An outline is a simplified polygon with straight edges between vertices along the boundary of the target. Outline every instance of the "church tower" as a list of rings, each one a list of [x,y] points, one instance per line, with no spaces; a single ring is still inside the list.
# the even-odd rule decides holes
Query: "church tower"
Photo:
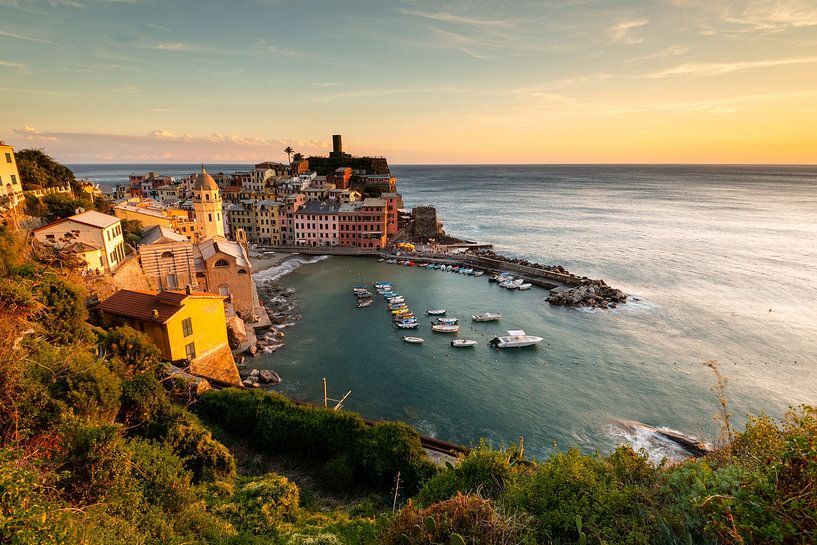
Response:
[[[202,239],[214,237],[224,237],[224,230],[222,214],[222,203],[219,188],[212,176],[207,174],[203,165],[201,171],[196,177],[193,186],[193,204],[198,238]]]

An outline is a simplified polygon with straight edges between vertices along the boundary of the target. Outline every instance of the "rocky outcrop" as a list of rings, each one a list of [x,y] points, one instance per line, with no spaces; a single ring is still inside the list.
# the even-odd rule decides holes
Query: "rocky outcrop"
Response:
[[[581,285],[577,287],[565,290],[553,290],[547,300],[550,304],[558,306],[604,308],[615,308],[620,304],[625,303],[627,299],[627,294],[620,290],[610,287],[602,280],[583,280]]]

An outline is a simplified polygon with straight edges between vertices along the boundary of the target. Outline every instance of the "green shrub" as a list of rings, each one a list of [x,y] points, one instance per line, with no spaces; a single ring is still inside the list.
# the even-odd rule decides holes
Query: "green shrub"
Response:
[[[129,433],[152,437],[156,435],[154,429],[161,414],[170,410],[170,404],[161,384],[153,374],[143,373],[123,382],[121,386],[121,405],[119,418],[127,426]]]
[[[132,328],[125,326],[111,329],[101,339],[103,347],[112,356],[117,358],[124,364],[126,374],[131,375],[147,372],[156,372],[161,360],[161,352],[150,339],[147,335]]]
[[[212,437],[212,434],[197,421],[193,421],[188,424],[178,424],[170,429],[165,440],[166,444],[183,460],[184,466],[187,470],[191,471],[195,482],[216,480],[235,477],[236,471],[236,466],[234,458],[226,447]]]
[[[133,482],[137,484],[144,498],[168,514],[174,514],[195,501],[195,495],[191,487],[190,474],[184,467],[181,459],[174,454],[169,448],[149,440],[135,438],[128,441],[127,446],[130,453],[131,473]]]
[[[658,501],[658,494],[655,489],[659,470],[649,464],[646,454],[637,454],[628,447],[620,447],[607,458],[596,455],[583,455],[576,449],[555,453],[523,478],[515,479],[505,498],[508,509],[527,512],[532,518],[538,541],[559,544],[574,544],[579,538],[576,523],[577,517],[582,517],[584,528],[590,542],[604,542],[610,544],[648,544],[660,533],[655,511]]]
[[[86,342],[91,339],[91,330],[87,322],[87,313],[85,305],[85,293],[82,288],[56,276],[46,275],[34,290],[43,306],[43,310],[38,314],[38,320],[47,339],[52,342],[65,345],[69,345]]]
[[[478,448],[472,449],[468,456],[460,459],[458,464],[438,473],[423,485],[416,499],[417,503],[421,506],[426,506],[452,497],[459,493],[465,494],[476,493],[483,497],[494,499],[498,498],[505,490],[507,482],[511,475],[512,469],[509,459],[509,454],[501,450],[491,449],[484,441]]]
[[[63,376],[59,377],[54,386],[63,391],[57,397],[64,400],[67,404],[75,410],[76,414],[110,422],[116,417],[120,406],[121,384],[119,377],[112,373],[105,364],[97,360],[87,352],[79,355]]]
[[[245,531],[256,534],[263,534],[279,531],[282,524],[295,522],[299,510],[299,488],[285,477],[271,473],[262,477],[245,482],[237,491],[233,499],[234,503],[228,505],[223,511],[233,520],[237,527]]]
[[[369,427],[360,443],[358,454],[361,463],[363,474],[370,483],[382,487],[392,486],[399,471],[407,495],[412,495],[417,492],[424,481],[432,477],[437,469],[428,459],[421,445],[419,436],[416,431],[404,423],[388,422]]]
[[[343,456],[337,456],[331,459],[321,468],[320,475],[321,483],[326,489],[338,492],[347,491],[353,488],[355,484],[355,471],[354,467],[347,457]]]

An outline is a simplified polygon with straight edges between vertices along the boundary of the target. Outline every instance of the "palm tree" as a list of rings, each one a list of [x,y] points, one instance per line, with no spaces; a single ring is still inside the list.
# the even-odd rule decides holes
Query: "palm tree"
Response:
[[[291,155],[294,151],[294,150],[291,146],[287,146],[284,151],[284,153],[286,153],[288,157],[288,162],[291,162]]]

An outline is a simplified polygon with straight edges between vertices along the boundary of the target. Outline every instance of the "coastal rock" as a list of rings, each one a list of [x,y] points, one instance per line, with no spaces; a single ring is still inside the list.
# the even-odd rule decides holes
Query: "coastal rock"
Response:
[[[551,304],[557,306],[582,307],[598,308],[602,309],[611,308],[616,308],[617,304],[626,303],[628,295],[619,289],[612,288],[606,284],[603,280],[593,280],[587,279],[582,281],[581,285],[564,291],[551,291],[550,296],[546,300]]]

